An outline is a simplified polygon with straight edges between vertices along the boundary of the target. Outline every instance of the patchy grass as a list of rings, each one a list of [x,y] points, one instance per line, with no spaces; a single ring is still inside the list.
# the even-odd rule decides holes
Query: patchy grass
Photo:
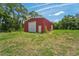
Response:
[[[79,30],[56,30],[46,33],[34,33],[20,32],[3,33],[0,33],[0,55],[16,56],[27,56],[25,55],[30,56],[51,56],[56,55],[61,56],[61,55],[65,56],[66,54],[66,56],[75,55],[79,55]]]

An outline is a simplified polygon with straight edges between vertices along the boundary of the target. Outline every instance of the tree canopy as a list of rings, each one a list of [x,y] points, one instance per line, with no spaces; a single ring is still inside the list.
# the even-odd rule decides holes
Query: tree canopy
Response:
[[[72,30],[77,29],[78,31],[79,27],[79,14],[74,15],[76,16],[70,15],[64,16],[64,17],[61,21],[54,23],[54,28],[57,29],[71,29]]]
[[[38,13],[34,11],[30,12],[29,13],[26,7],[25,9],[25,6],[19,3],[3,3],[1,4],[0,5],[0,31],[6,31],[4,32],[9,31],[15,31],[19,30],[22,26],[23,25],[23,21],[28,19],[27,15],[28,16],[31,15],[31,17],[35,17],[36,15],[40,15]]]

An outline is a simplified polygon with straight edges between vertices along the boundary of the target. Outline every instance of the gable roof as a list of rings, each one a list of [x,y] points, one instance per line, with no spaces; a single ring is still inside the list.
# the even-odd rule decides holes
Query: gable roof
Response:
[[[53,23],[48,20],[49,19],[43,18],[32,18],[30,19],[25,21],[25,22],[34,21],[42,21],[42,22],[46,21],[52,24]]]

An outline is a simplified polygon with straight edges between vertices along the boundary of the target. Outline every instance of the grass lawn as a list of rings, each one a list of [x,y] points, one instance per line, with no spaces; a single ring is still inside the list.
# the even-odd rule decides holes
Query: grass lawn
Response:
[[[5,55],[14,56],[18,55],[16,56],[23,56],[21,55],[26,56],[49,56],[56,55],[54,56],[58,55],[56,56],[65,55],[67,56],[70,55],[68,56],[73,55],[79,55],[79,30],[56,30],[46,33],[34,33],[20,32],[3,33],[0,33],[0,55],[4,56]]]

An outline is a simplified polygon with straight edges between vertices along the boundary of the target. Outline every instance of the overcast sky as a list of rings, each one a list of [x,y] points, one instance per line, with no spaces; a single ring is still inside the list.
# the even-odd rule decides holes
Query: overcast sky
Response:
[[[65,15],[76,15],[74,14],[79,13],[79,4],[77,3],[62,3],[64,4],[58,3],[47,4],[43,3],[45,4],[41,3],[25,3],[27,4],[22,4],[30,11],[35,11],[39,13],[39,14],[44,16],[46,18],[51,21],[57,21],[61,20],[64,16]]]

